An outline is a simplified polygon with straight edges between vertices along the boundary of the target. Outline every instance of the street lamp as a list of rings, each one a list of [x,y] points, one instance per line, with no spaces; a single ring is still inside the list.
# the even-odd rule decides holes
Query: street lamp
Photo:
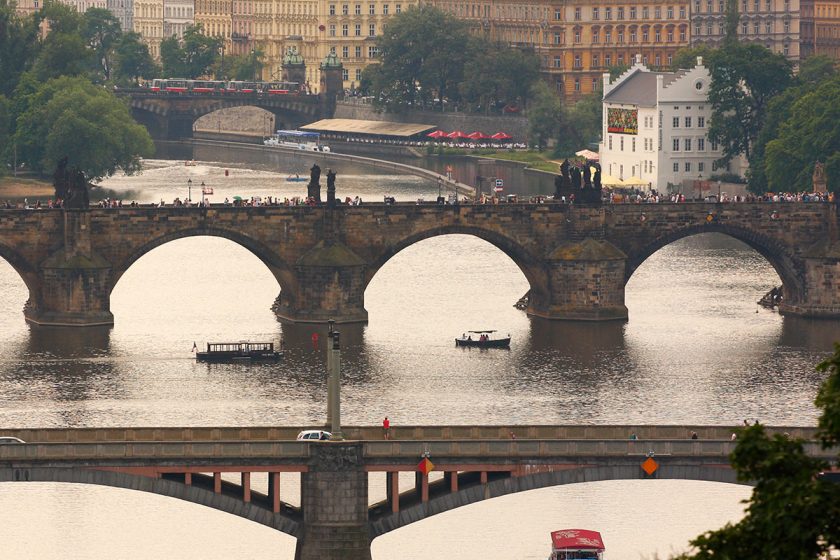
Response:
[[[718,202],[721,202],[721,181],[719,180],[717,181],[718,193]]]
[[[188,184],[188,197],[186,206],[187,205],[188,207],[191,201],[191,189],[192,181],[189,177],[187,182]]]
[[[703,189],[702,180],[702,173],[698,174],[698,179],[697,183],[698,187],[698,192],[700,201],[704,200],[703,199],[702,194],[702,187]]]

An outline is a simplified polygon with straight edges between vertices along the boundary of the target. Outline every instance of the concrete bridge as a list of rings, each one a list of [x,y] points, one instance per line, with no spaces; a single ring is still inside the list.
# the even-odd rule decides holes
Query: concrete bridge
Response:
[[[146,127],[153,138],[175,140],[193,137],[193,125],[198,118],[221,109],[243,106],[251,106],[261,108],[274,114],[274,121],[276,129],[292,129],[331,116],[330,105],[323,96],[298,94],[269,96],[263,95],[222,95],[200,94],[167,95],[152,92],[146,89],[118,90],[116,95],[128,98],[132,115],[135,120]]]
[[[164,207],[130,207],[82,210],[0,210],[0,255],[21,275],[31,294],[23,312],[29,322],[46,325],[75,326],[113,324],[109,298],[118,281],[134,262],[156,247],[180,238],[203,235],[223,237],[242,245],[265,263],[282,288],[274,307],[280,319],[292,322],[363,322],[368,319],[364,304],[364,290],[380,268],[399,251],[422,240],[443,234],[468,234],[484,239],[504,252],[516,263],[530,284],[529,314],[545,318],[600,321],[628,319],[623,289],[635,270],[657,250],[685,236],[718,231],[745,242],[766,258],[782,279],[784,299],[781,312],[811,317],[840,317],[840,246],[837,223],[837,205],[825,203],[746,203],[730,204],[698,203],[692,204],[620,205],[503,204],[499,205],[371,204],[360,206]]]
[[[50,481],[104,485],[170,496],[247,518],[298,538],[296,559],[370,560],[370,542],[378,536],[430,516],[493,497],[561,484],[620,479],[682,479],[738,483],[727,459],[735,444],[729,438],[734,428],[722,426],[421,426],[395,428],[393,440],[383,441],[378,427],[349,427],[344,433],[362,440],[339,442],[311,442],[289,441],[300,428],[130,428],[62,430],[2,430],[25,439],[26,444],[0,446],[0,482]],[[300,479],[300,506],[294,506],[280,499],[280,476],[298,472]],[[369,475],[385,472],[386,500],[378,503],[368,503]],[[815,441],[806,445],[808,454],[830,460],[837,458]],[[796,437],[814,438],[814,428],[774,428]],[[399,473],[415,478],[413,487],[400,493]],[[265,480],[265,493],[252,489],[258,479]],[[699,439],[688,439],[690,431],[699,433]],[[637,433],[639,440],[626,439],[629,433]],[[434,464],[421,469],[427,458]],[[229,482],[232,473],[238,482]]]

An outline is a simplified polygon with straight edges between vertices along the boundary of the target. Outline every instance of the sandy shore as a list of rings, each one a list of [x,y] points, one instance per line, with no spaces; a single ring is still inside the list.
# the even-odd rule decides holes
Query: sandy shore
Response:
[[[50,182],[35,179],[5,176],[7,177],[0,177],[0,200],[5,199],[21,199],[26,197],[41,198],[49,198],[54,196],[55,190]]]

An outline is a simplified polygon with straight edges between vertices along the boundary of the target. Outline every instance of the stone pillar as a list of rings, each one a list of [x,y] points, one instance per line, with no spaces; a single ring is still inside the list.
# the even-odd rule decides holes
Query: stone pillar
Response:
[[[361,443],[323,442],[311,445],[311,455],[309,471],[301,474],[301,503],[303,516],[302,533],[297,542],[295,560],[371,560],[370,535],[368,524],[368,477],[364,469]]]
[[[808,255],[804,259],[804,284],[800,294],[787,285],[783,286],[783,300],[779,307],[780,313],[815,318],[840,318],[840,242],[822,244],[809,250]]]
[[[274,309],[277,316],[282,320],[290,322],[304,322],[325,323],[331,319],[338,323],[367,322],[367,312],[364,307],[365,271],[366,266],[363,260],[341,243],[326,243],[322,242],[299,260],[294,269],[297,280],[297,293],[281,293],[275,302]]]
[[[628,312],[624,302],[625,271],[626,255],[606,240],[586,239],[579,242],[571,242],[556,249],[544,263],[549,272],[549,288],[544,294],[532,289],[528,310],[529,314],[549,319],[597,321],[614,320],[627,320]]]
[[[90,326],[113,325],[113,316],[110,311],[111,265],[92,250],[90,238],[90,212],[85,210],[65,210],[64,247],[55,252],[42,263],[39,270],[40,282],[40,292],[35,298],[28,301],[24,310],[25,319],[34,324],[54,326]]]

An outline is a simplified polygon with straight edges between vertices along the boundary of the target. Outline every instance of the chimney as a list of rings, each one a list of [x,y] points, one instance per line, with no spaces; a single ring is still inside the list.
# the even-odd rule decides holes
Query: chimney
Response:
[[[697,66],[702,66],[703,64],[703,57],[701,56],[699,56],[696,58],[696,62]]]

